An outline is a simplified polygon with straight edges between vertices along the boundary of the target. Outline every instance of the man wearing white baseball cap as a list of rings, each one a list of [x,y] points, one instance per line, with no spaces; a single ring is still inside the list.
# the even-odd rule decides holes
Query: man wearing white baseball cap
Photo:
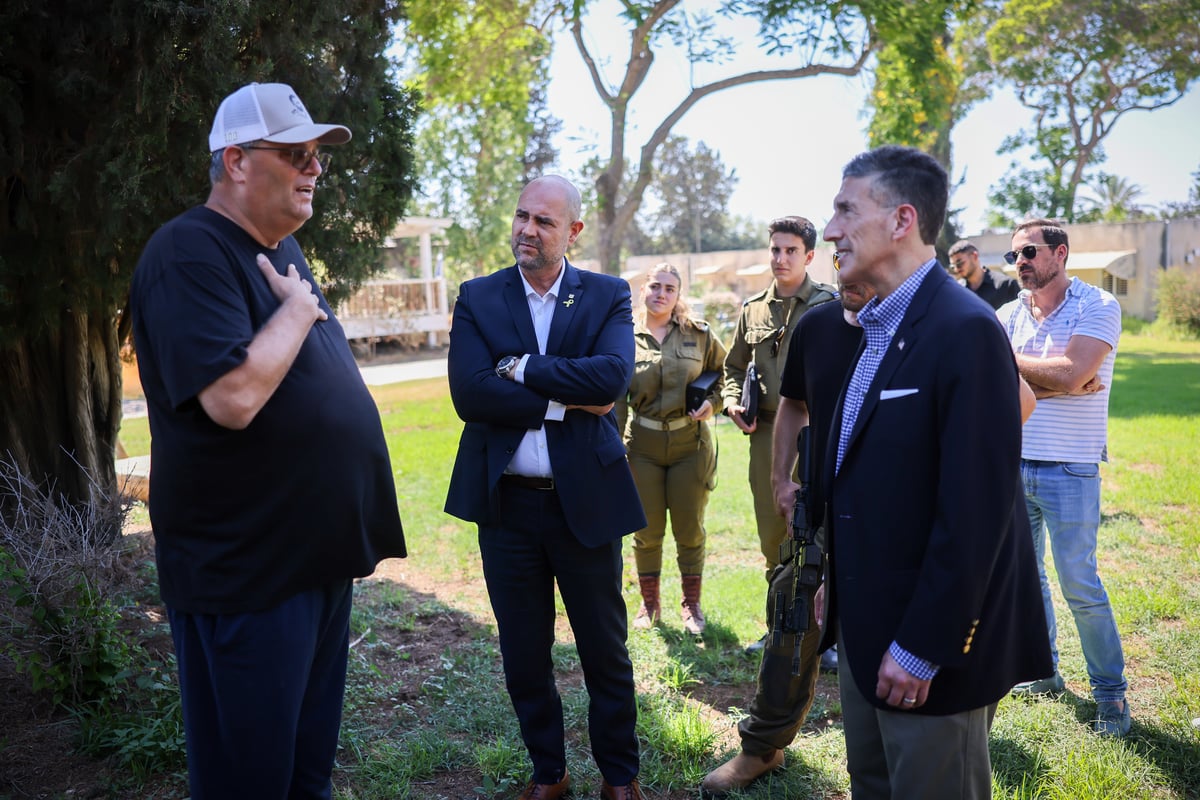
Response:
[[[272,798],[330,799],[347,664],[352,581],[372,573],[380,559],[406,555],[392,471],[377,408],[363,382],[341,327],[318,287],[293,234],[310,218],[318,179],[330,163],[321,145],[347,143],[352,133],[343,125],[315,123],[291,86],[250,83],[221,102],[210,136],[212,190],[206,202],[169,221],[150,239],[135,271],[130,296],[136,349],[152,432],[150,507],[161,592],[177,653],[192,800]]]
[[[344,126],[332,124],[315,124],[304,105],[291,87],[285,84],[274,83],[266,84],[252,83],[239,89],[225,99],[218,109],[209,138],[210,150],[214,152],[231,145],[238,145],[258,140],[294,144],[315,140],[322,144],[344,144],[351,139],[351,131]]]

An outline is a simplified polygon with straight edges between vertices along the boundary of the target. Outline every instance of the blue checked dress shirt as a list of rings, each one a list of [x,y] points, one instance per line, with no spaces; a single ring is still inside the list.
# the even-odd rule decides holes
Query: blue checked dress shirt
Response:
[[[839,438],[835,473],[840,470],[850,436],[867,392],[881,363],[912,300],[929,271],[937,265],[936,259],[932,259],[923,265],[882,301],[877,297],[872,298],[858,313],[858,319],[864,331],[865,347],[856,365],[844,398],[842,421]],[[905,670],[922,680],[932,680],[940,667],[905,650],[893,641],[888,652]]]

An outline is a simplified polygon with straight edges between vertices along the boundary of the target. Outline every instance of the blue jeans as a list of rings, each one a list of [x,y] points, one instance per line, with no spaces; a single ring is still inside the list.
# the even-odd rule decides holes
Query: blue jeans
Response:
[[[1044,563],[1047,536],[1064,598],[1075,620],[1094,698],[1098,702],[1123,701],[1127,688],[1122,647],[1109,598],[1098,573],[1096,554],[1098,529],[1100,521],[1100,480],[1098,464],[1021,460],[1021,470],[1046,614],[1052,655],[1056,670],[1059,658],[1056,643],[1056,619]]]

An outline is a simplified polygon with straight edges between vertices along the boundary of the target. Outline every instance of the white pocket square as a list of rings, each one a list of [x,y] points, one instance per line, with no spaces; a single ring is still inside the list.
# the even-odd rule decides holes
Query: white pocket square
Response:
[[[906,389],[889,389],[881,390],[880,395],[880,401],[897,398],[918,393],[918,388],[908,388]]]

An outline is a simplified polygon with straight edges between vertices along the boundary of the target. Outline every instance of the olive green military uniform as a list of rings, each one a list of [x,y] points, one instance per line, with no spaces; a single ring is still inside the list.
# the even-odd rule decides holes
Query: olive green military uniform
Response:
[[[661,344],[642,322],[635,325],[635,367],[626,402],[618,409],[634,477],[647,520],[647,527],[635,533],[633,546],[638,575],[660,573],[668,510],[677,551],[677,560],[681,575],[701,575],[705,556],[705,532],[703,520],[709,494],[715,485],[716,458],[709,424],[690,419],[685,412],[685,386],[706,371],[722,371],[726,348],[705,322],[698,320],[681,327],[672,320]],[[715,411],[720,409],[720,381],[715,383],[708,399]]]
[[[749,363],[754,362],[761,380],[762,389],[756,430],[750,436],[749,477],[761,550],[766,561],[765,578],[770,581],[772,572],[779,562],[779,546],[787,534],[787,521],[777,513],[771,477],[773,424],[780,397],[780,383],[792,334],[802,315],[809,309],[836,297],[836,287],[814,281],[807,274],[796,295],[786,298],[777,296],[775,283],[745,301],[724,365],[724,383],[722,391],[725,411],[740,403],[743,384]]]

